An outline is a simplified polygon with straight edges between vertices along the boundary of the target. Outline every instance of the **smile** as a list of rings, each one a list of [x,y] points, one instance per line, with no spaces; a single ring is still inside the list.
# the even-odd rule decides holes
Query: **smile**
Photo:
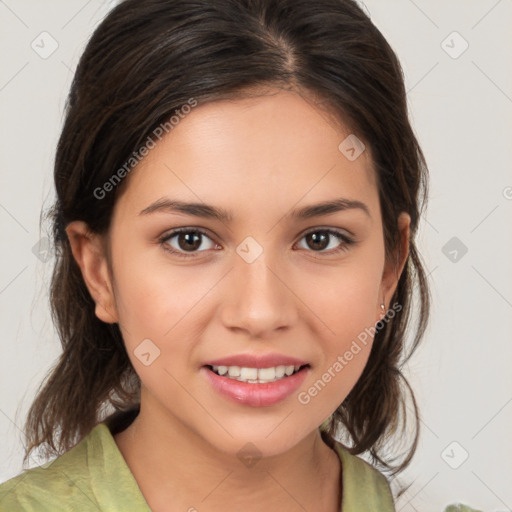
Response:
[[[213,372],[220,376],[239,381],[254,384],[261,384],[273,382],[289,377],[299,371],[303,367],[300,365],[290,365],[286,366],[282,365],[273,367],[262,368],[258,368],[234,366],[214,365],[208,367]]]
[[[268,366],[260,362],[252,363],[256,366],[242,366],[231,364],[206,364],[201,368],[201,372],[213,390],[222,397],[239,405],[254,407],[267,407],[279,404],[294,394],[303,383],[311,369],[310,364],[279,364],[275,366]]]

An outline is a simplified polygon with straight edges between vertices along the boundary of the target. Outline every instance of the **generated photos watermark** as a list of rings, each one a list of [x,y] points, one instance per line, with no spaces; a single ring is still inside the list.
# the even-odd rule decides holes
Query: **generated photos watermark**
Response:
[[[365,328],[357,337],[357,339],[353,340],[350,347],[342,355],[338,355],[336,359],[315,383],[306,390],[298,393],[297,398],[300,404],[305,405],[309,404],[313,398],[319,394],[326,386],[332,380],[361,352],[362,348],[360,344],[366,346],[369,338],[373,339],[376,333],[384,328],[387,322],[395,317],[397,313],[402,310],[402,305],[398,303],[394,303],[388,310],[381,320],[376,323],[374,327]]]
[[[101,200],[105,198],[107,194],[113,190],[133,169],[156,146],[156,138],[159,141],[167,134],[183,119],[190,113],[193,107],[197,106],[198,102],[193,98],[189,98],[186,103],[180,109],[176,109],[173,115],[166,121],[162,123],[154,129],[152,133],[147,137],[146,141],[137,151],[133,152],[126,162],[100,187],[95,188],[93,194],[96,199]]]

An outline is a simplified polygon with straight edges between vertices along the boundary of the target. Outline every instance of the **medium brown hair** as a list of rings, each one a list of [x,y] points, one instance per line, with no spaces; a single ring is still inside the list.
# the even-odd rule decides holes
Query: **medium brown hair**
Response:
[[[416,449],[419,433],[419,417],[414,395],[401,370],[423,336],[429,316],[430,298],[426,277],[414,239],[427,195],[427,165],[409,121],[402,68],[390,45],[354,0],[125,0],[115,7],[96,29],[79,62],[66,106],[66,116],[56,153],[54,176],[57,199],[50,212],[56,257],[51,286],[51,309],[64,351],[41,386],[27,416],[25,431],[28,442],[24,462],[35,447],[45,448],[46,457],[67,452],[112,411],[131,409],[140,400],[140,380],[128,358],[118,324],[106,324],[95,317],[95,306],[71,251],[65,228],[70,221],[84,220],[93,233],[108,234],[114,204],[120,187],[100,199],[93,192],[104,185],[158,127],[193,97],[200,105],[222,98],[235,98],[253,87],[293,87],[323,99],[333,112],[370,150],[378,187],[387,259],[394,257],[400,242],[397,220],[401,211],[411,215],[409,253],[392,300],[403,308],[376,333],[369,359],[358,382],[335,412],[331,424],[321,434],[330,446],[340,431],[347,433],[352,454],[368,453],[374,463],[395,474],[407,467]],[[401,438],[407,415],[405,390],[411,393],[415,434],[402,460],[385,454],[393,442]],[[416,321],[412,328],[414,288],[419,296]],[[410,328],[411,340],[409,351],[406,343]]]

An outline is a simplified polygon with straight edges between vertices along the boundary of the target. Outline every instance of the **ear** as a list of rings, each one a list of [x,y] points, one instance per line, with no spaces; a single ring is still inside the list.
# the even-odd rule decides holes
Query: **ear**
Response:
[[[410,215],[402,211],[398,218],[397,223],[400,234],[400,243],[394,254],[391,261],[386,261],[385,264],[381,284],[381,288],[379,297],[378,312],[379,320],[385,316],[386,310],[390,307],[389,303],[396,289],[407,259],[409,252],[410,228]],[[384,304],[384,312],[381,308],[382,303]]]
[[[95,311],[96,316],[101,320],[107,323],[114,323],[118,322],[118,315],[115,306],[115,301],[111,279],[108,269],[108,262],[103,237],[90,231],[87,224],[81,221],[72,221],[66,228],[66,232],[69,239],[73,255],[81,271],[85,283],[92,298],[96,304]]]

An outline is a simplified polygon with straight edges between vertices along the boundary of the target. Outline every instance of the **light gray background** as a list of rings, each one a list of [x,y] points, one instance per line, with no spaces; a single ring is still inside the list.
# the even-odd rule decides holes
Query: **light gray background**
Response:
[[[449,503],[460,501],[485,511],[512,510],[512,345],[511,341],[512,319],[512,40],[512,0],[367,0],[364,6],[397,53],[404,68],[413,125],[427,157],[431,175],[431,195],[426,217],[422,221],[419,242],[428,270],[434,301],[432,325],[407,371],[421,409],[423,430],[420,446],[411,465],[399,479],[413,484],[397,505],[399,512],[440,511]],[[0,375],[0,482],[21,472],[23,437],[20,427],[39,383],[59,354],[60,345],[52,325],[47,304],[48,286],[53,260],[32,249],[45,234],[39,231],[39,212],[53,201],[52,167],[56,142],[61,128],[64,103],[78,59],[93,29],[115,2],[95,0],[0,0],[0,42],[3,54],[0,69],[1,138],[0,165],[0,224],[2,245],[0,275],[1,340]],[[55,52],[43,59],[31,46],[34,40],[42,52],[51,50],[51,42],[44,30],[59,44]]]

